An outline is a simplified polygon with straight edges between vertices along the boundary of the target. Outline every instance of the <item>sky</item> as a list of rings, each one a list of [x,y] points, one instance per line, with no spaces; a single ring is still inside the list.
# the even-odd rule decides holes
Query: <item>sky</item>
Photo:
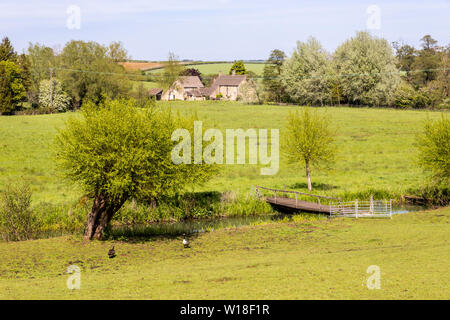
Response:
[[[442,45],[448,45],[450,41],[450,0],[428,1],[354,1],[235,0],[169,0],[159,1],[130,0],[126,1],[108,0],[0,0],[0,37],[8,36],[18,52],[24,52],[30,42],[43,44],[58,49],[71,40],[95,41],[104,44],[114,41],[121,41],[131,57],[140,60],[166,60],[169,52],[173,52],[181,59],[220,61],[266,59],[272,49],[280,49],[289,54],[295,49],[297,41],[305,41],[311,36],[316,37],[327,51],[332,52],[345,40],[355,35],[357,31],[364,30],[385,38],[389,41],[401,41],[419,47],[421,38],[428,33]]]

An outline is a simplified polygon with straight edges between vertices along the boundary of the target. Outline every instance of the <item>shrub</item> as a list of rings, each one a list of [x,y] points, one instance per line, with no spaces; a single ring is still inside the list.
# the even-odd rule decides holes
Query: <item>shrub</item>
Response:
[[[417,137],[417,142],[419,154],[419,162],[425,171],[429,171],[434,181],[448,184],[450,180],[450,119],[445,115],[443,113],[441,118],[436,120],[428,120],[425,124],[423,133],[419,134]]]
[[[419,109],[422,108],[426,108],[430,106],[431,102],[427,92],[421,89],[417,91],[407,82],[403,82],[397,89],[395,93],[394,100],[394,105],[398,108],[404,108],[402,109],[411,108]]]
[[[8,241],[17,241],[31,239],[35,230],[37,222],[36,218],[31,208],[31,197],[32,193],[29,186],[22,182],[21,184],[8,184],[5,189],[1,194],[0,207],[0,229],[2,238]]]

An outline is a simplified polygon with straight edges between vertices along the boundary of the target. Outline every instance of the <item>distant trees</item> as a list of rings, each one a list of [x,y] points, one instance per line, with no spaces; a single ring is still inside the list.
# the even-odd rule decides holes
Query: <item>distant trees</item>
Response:
[[[288,99],[285,86],[282,82],[281,77],[282,67],[284,62],[286,58],[286,54],[280,50],[276,49],[271,52],[269,57],[266,61],[263,71],[263,82],[265,97],[267,101],[282,102],[286,102]]]
[[[38,107],[38,103],[39,87],[42,80],[50,80],[50,70],[56,67],[56,61],[57,57],[53,49],[45,46],[38,43],[34,44],[30,43],[27,50],[27,55],[30,63],[31,81],[31,94],[29,98],[31,103],[34,107]]]
[[[234,61],[234,62],[229,71],[230,76],[233,72],[235,72],[236,75],[243,75],[247,73],[244,62],[241,60],[237,61]]]
[[[0,61],[9,61],[16,62],[17,60],[17,54],[14,49],[8,37],[4,37],[1,42],[0,45]]]
[[[286,57],[281,50],[273,50],[264,68],[263,83],[266,101],[280,102],[289,101],[306,105],[343,104],[373,106],[392,106],[402,108],[450,108],[449,90],[450,86],[450,71],[449,66],[450,46],[442,47],[428,34],[422,38],[422,47],[419,51],[410,45],[394,42],[393,47],[384,39],[373,36],[367,32],[358,32],[355,36],[341,44],[333,54],[328,54],[322,47],[319,41],[311,37],[305,42],[298,42],[296,48],[290,57]]]
[[[400,84],[400,78],[396,64],[396,60],[391,47],[385,39],[375,37],[366,32],[358,32],[356,36],[346,41],[335,50],[334,58],[338,74],[343,76],[339,77],[339,85],[342,89],[342,93],[343,97],[348,103],[353,104],[375,106],[387,106],[392,104],[397,86]]]
[[[29,65],[26,56],[17,54],[9,40],[6,36],[0,44],[0,114],[11,114],[19,108],[20,103],[26,99],[26,92],[30,85],[30,80]]]
[[[446,115],[442,114],[441,118],[436,120],[429,120],[425,122],[424,129],[422,133],[417,136],[417,143],[419,151],[419,162],[426,171],[430,172],[433,179],[437,182],[442,182],[448,187],[450,180],[450,121]]]
[[[40,84],[39,91],[39,107],[49,109],[47,113],[59,112],[63,112],[67,110],[70,106],[70,98],[67,93],[63,90],[62,85],[59,80],[53,79],[51,84],[49,80],[42,80]]]
[[[104,100],[105,97],[114,98],[123,95],[127,95],[131,87],[129,79],[126,75],[123,67],[115,62],[115,58],[120,50],[116,48],[113,57],[109,48],[94,42],[74,41],[70,41],[64,48],[58,58],[58,64],[57,75],[71,99],[73,107],[80,107],[83,102],[91,101],[97,104]]]
[[[185,68],[187,69],[182,70],[179,75],[182,76],[198,76],[202,82],[203,83],[202,75],[201,73],[198,69],[194,68]]]
[[[10,61],[0,61],[0,114],[10,114],[14,112],[17,108],[20,102],[22,102],[26,97],[26,91],[24,86],[20,68],[14,62]]]
[[[332,73],[331,66],[328,55],[321,45],[319,41],[311,37],[305,42],[297,42],[297,48],[289,59],[285,61],[282,68],[281,79],[291,100],[301,104],[318,104],[323,105],[331,100],[331,81],[330,76]]]
[[[445,48],[438,45],[436,40],[429,35],[425,35],[421,40],[422,44],[420,49],[416,49],[409,45],[395,42],[394,45],[398,62],[398,67],[407,73],[402,77],[406,83],[403,87],[410,86],[410,94],[417,99],[411,99],[411,103],[407,105],[394,104],[399,107],[418,108],[430,107],[437,108],[450,108],[449,91],[450,74],[449,65],[449,60],[450,52],[449,47]],[[395,98],[398,100],[402,97],[403,91],[398,91],[400,96]]]
[[[289,114],[286,130],[285,143],[284,151],[290,162],[300,164],[305,166],[307,180],[308,190],[312,190],[311,176],[311,166],[317,166],[326,165],[333,161],[335,153],[334,142],[335,134],[331,128],[329,119],[326,114],[320,114],[316,111],[312,111],[309,107],[305,107],[300,110]]]
[[[174,164],[171,158],[171,153],[176,143],[171,137],[175,129],[184,128],[193,131],[193,122],[176,117],[166,108],[147,108],[136,110],[134,101],[121,99],[112,100],[108,99],[97,106],[92,102],[86,103],[81,110],[81,117],[72,118],[66,123],[66,128],[60,131],[55,142],[55,158],[58,165],[69,179],[80,184],[87,194],[94,199],[88,219],[84,237],[88,239],[100,239],[105,229],[115,214],[130,197],[141,199],[154,199],[166,195],[172,195],[187,185],[200,182],[207,179],[213,173],[211,165],[196,165]]]

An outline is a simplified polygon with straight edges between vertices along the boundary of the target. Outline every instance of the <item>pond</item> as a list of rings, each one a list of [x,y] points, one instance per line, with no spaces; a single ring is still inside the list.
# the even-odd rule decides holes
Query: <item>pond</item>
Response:
[[[261,223],[286,219],[292,219],[293,214],[287,214],[277,213],[279,214],[242,216],[234,216],[210,219],[189,220],[176,222],[159,222],[146,225],[118,226],[113,227],[109,234],[114,238],[121,237],[145,237],[158,235],[167,236],[176,236],[184,234],[182,233],[191,234],[209,232],[219,229],[239,227],[249,225],[253,225]],[[392,215],[425,210],[426,208],[422,206],[412,205],[394,205]],[[317,214],[309,214],[299,212],[298,214],[317,216]],[[321,215],[323,218],[327,215]]]

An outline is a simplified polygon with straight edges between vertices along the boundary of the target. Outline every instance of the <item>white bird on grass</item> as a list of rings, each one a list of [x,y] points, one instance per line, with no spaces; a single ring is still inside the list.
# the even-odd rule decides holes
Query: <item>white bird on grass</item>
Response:
[[[189,247],[189,242],[186,238],[186,234],[183,234],[183,239],[182,243],[184,247],[185,248],[189,248],[190,246]]]

